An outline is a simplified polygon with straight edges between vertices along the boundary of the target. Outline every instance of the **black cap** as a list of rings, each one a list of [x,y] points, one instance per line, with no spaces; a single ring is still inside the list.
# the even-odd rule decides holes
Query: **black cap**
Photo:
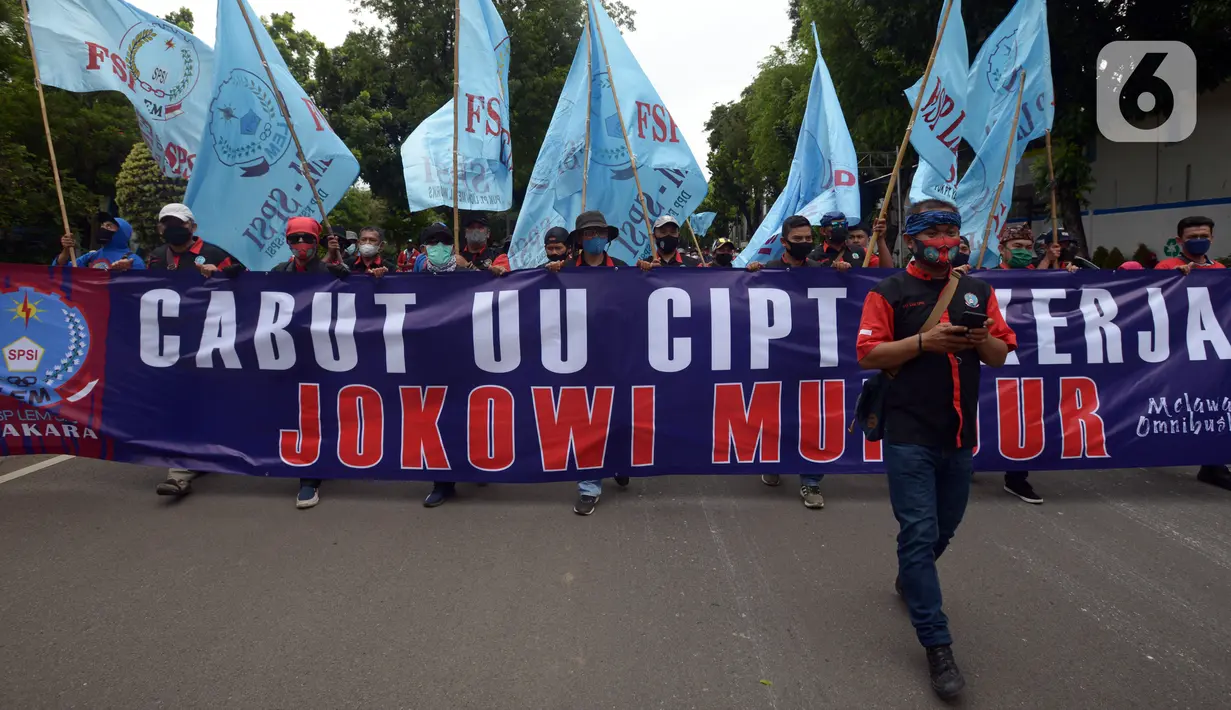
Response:
[[[613,241],[618,237],[619,231],[616,227],[608,225],[605,216],[599,211],[588,211],[581,214],[577,219],[575,225],[575,229],[570,236],[579,243],[581,239],[581,232],[586,229],[595,228],[608,230],[608,242]]]
[[[100,225],[106,222],[115,222],[116,218],[115,216],[107,212],[100,211],[96,213],[95,220],[98,225]]]
[[[462,215],[462,223],[461,225],[463,229],[472,224],[477,223],[485,227],[489,227],[489,223],[486,214],[479,212],[469,212]]]
[[[544,236],[544,244],[563,244],[567,246],[570,243],[571,237],[570,233],[562,227],[557,226],[548,230]]]
[[[423,229],[420,235],[420,245],[425,246],[435,243],[453,243],[453,236],[448,227],[441,223],[434,223]]]

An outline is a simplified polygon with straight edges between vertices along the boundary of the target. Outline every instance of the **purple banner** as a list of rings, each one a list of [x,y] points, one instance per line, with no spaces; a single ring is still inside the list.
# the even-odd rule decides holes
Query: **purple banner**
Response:
[[[158,274],[0,266],[4,382],[0,386],[0,440],[4,454],[59,452],[138,463],[245,474],[331,478],[537,482],[624,475],[876,472],[882,470],[880,447],[847,430],[862,381],[854,348],[864,295],[888,270],[757,272],[708,269],[641,272],[633,268],[582,273],[517,272],[498,279],[484,274],[357,276],[343,282],[312,275],[246,273],[233,280],[180,273]],[[1224,273],[985,272],[1020,344],[1003,369],[984,369],[976,466],[981,470],[1108,468],[1198,464],[1231,461],[1230,280]]]

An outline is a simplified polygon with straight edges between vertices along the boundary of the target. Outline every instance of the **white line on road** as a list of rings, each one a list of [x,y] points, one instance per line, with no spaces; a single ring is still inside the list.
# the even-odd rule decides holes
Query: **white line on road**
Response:
[[[39,462],[10,473],[0,476],[0,485],[27,475],[75,458],[73,455],[61,455],[50,459]]]

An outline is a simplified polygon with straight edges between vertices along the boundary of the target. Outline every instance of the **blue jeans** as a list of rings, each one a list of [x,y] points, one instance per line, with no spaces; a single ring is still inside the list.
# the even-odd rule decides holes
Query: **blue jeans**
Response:
[[[579,495],[591,496],[596,498],[600,496],[602,491],[602,479],[578,481],[578,491]]]
[[[950,644],[952,640],[948,628],[948,620],[942,610],[942,596],[936,561],[946,548],[962,519],[967,505],[973,468],[972,450],[912,445],[885,444],[884,455],[892,507],[900,528],[897,551],[902,592],[920,643],[925,647]]]
[[[801,486],[818,486],[824,477],[824,474],[816,475],[808,475],[800,474]]]

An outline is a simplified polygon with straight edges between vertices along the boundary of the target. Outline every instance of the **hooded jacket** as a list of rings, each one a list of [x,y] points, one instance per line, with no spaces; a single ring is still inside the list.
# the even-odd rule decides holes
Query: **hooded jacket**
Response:
[[[74,264],[78,267],[86,267],[102,269],[109,269],[112,263],[130,258],[133,262],[131,269],[145,269],[146,265],[140,256],[131,251],[130,244],[133,229],[125,219],[115,218],[119,230],[114,233],[110,242],[98,250],[89,252],[78,257]]]

